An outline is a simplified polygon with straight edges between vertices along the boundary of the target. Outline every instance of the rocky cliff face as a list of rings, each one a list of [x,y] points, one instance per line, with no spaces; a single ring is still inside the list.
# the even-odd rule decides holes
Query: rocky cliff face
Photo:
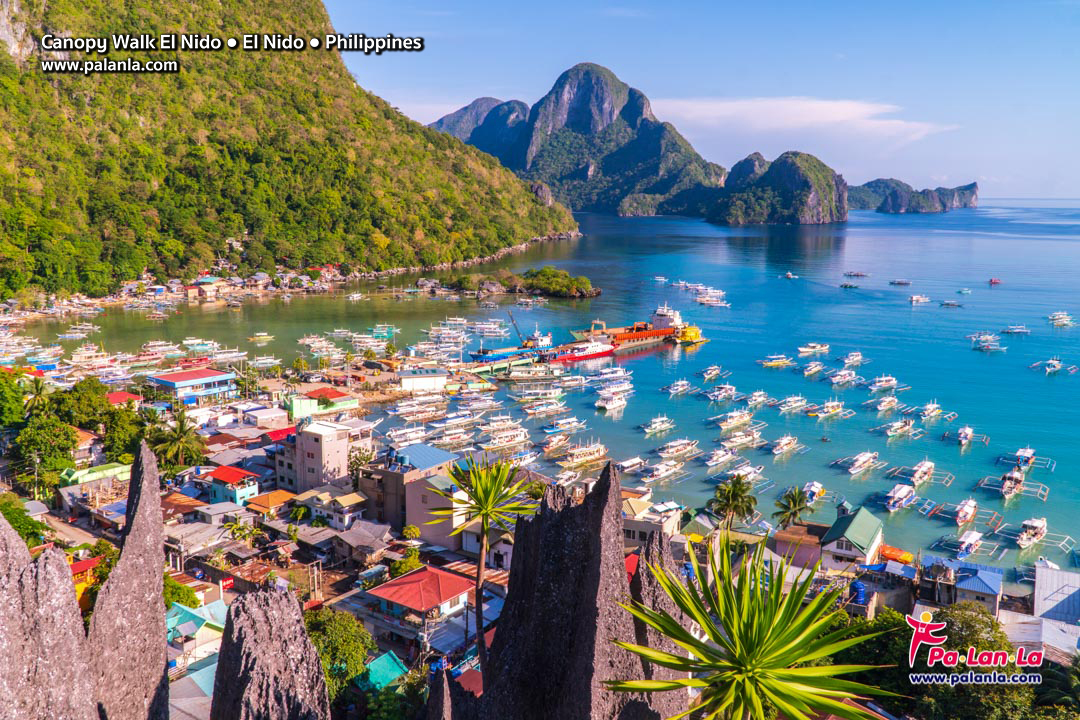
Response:
[[[20,19],[21,9],[18,0],[0,0],[0,41],[5,45],[8,52],[15,60],[22,61],[28,58],[35,48],[35,44],[24,22]]]
[[[217,667],[210,720],[330,720],[329,706],[322,668],[317,652],[306,633],[298,604],[293,596],[275,591],[262,591],[243,595],[230,606]]]
[[[632,594],[653,607],[665,601],[662,591],[648,580],[629,586],[624,565],[620,486],[617,474],[610,463],[581,505],[572,505],[563,488],[548,488],[537,516],[519,521],[515,533],[515,558],[511,570],[509,591],[492,645],[484,694],[477,699],[446,676],[437,678],[429,697],[428,720],[479,720],[511,717],[517,720],[658,720],[687,710],[687,698],[682,693],[666,693],[664,697],[610,692],[603,684],[603,680],[648,678],[653,671],[638,658],[611,643],[614,639],[635,642],[643,638],[661,643],[644,631],[619,604]],[[662,543],[654,540],[646,551],[650,562],[670,563],[670,555]]]
[[[940,187],[933,189],[916,190],[904,182],[894,179],[879,178],[862,185],[851,188],[849,196],[852,209],[873,209],[879,212],[895,214],[910,213],[940,213],[956,209],[977,207],[978,193],[977,183],[951,188]]]
[[[726,187],[706,216],[712,222],[729,225],[772,224],[821,224],[847,221],[848,211],[848,186],[842,177],[814,156],[804,153],[790,151],[784,153],[767,166],[759,154],[752,155],[744,161],[738,177],[738,187]]]
[[[584,62],[562,73],[548,93],[530,108],[519,100],[491,106],[487,113],[469,133],[466,141],[493,155],[524,178],[549,184],[556,198],[575,209],[636,214],[686,211],[687,196],[703,188],[721,188],[725,174],[723,167],[704,161],[671,125],[656,120],[646,95],[619,80],[608,68]],[[457,133],[484,105],[483,98],[435,122],[432,127]]]
[[[468,105],[441,118],[429,126],[435,129],[447,133],[463,141],[468,141],[471,134],[481,123],[491,109],[503,102],[499,99],[490,97],[481,97],[473,101]]]
[[[728,190],[733,191],[740,190],[754,183],[768,170],[770,164],[759,152],[755,152],[733,165],[729,173],[725,185]]]

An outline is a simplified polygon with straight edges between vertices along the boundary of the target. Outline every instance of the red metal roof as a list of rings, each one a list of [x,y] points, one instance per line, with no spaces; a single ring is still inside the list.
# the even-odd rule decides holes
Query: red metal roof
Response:
[[[230,466],[217,466],[207,476],[221,481],[228,484],[238,484],[248,478],[254,478],[258,477],[256,474],[242,469]]]
[[[369,590],[368,594],[423,614],[440,605],[469,591],[473,586],[473,582],[467,578],[430,566],[425,566]]]
[[[177,383],[195,380],[217,378],[229,374],[224,372],[209,368],[193,369],[163,373],[151,376],[152,378],[161,380],[172,383]]]
[[[321,387],[304,394],[311,399],[318,399],[325,398],[328,400],[338,400],[338,399],[351,397],[349,394],[329,387]]]
[[[269,442],[274,443],[280,442],[296,432],[296,428],[295,425],[284,428],[266,431],[263,435]]]
[[[101,557],[93,557],[77,561],[70,564],[70,569],[73,576],[92,569],[98,566],[101,561]]]
[[[106,393],[106,400],[112,405],[121,405],[125,404],[129,401],[141,402],[144,399],[140,395],[122,391]]]

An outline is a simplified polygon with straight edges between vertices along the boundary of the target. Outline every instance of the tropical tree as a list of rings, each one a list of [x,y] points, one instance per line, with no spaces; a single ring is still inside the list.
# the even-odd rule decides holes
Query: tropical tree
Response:
[[[1071,663],[1067,666],[1052,665],[1048,672],[1044,673],[1043,681],[1037,692],[1037,699],[1040,705],[1061,706],[1080,711],[1080,655],[1074,655]]]
[[[308,371],[309,367],[308,362],[304,356],[298,355],[292,364],[294,370],[299,373],[304,373]]]
[[[24,409],[27,416],[35,415],[46,410],[48,405],[51,389],[42,377],[34,376],[27,390],[27,393],[24,399]]]
[[[735,519],[742,519],[751,516],[756,509],[757,497],[753,491],[753,487],[749,480],[741,476],[736,476],[725,482],[717,485],[714,492],[714,497],[708,500],[706,506],[708,510],[724,518],[724,525],[729,531]]]
[[[355,359],[355,355],[350,351],[346,351],[344,355],[344,361],[346,377],[346,386],[351,386],[351,374],[352,364]]]
[[[331,366],[331,359],[326,356],[320,356],[317,361],[317,368],[322,371],[328,370]]]
[[[415,540],[419,538],[421,534],[420,529],[414,525],[405,525],[402,530],[402,535],[408,540]]]
[[[373,349],[369,348],[363,352],[363,358],[367,361],[375,361],[377,358],[377,353]]]
[[[511,530],[517,517],[533,513],[538,504],[524,495],[525,480],[516,480],[518,468],[504,461],[478,463],[470,457],[465,465],[454,465],[450,475],[463,493],[463,497],[440,490],[434,491],[451,502],[451,506],[432,510],[433,515],[440,516],[427,523],[432,524],[463,517],[465,522],[458,524],[451,534],[460,534],[472,520],[480,519],[480,548],[476,578],[476,601],[475,606],[478,654],[481,673],[485,671],[487,660],[483,616],[483,588],[490,530],[494,529]]]
[[[188,417],[185,410],[181,408],[175,414],[174,423],[161,429],[154,438],[151,444],[151,448],[163,464],[175,466],[186,466],[196,464],[204,457],[206,449],[205,441],[202,436],[198,434],[197,428]]]
[[[853,634],[848,627],[833,628],[836,618],[845,612],[838,604],[842,590],[833,588],[810,597],[817,566],[801,575],[788,592],[778,579],[788,577],[789,563],[785,560],[766,564],[763,542],[733,568],[731,545],[724,536],[716,553],[711,554],[706,576],[693,551],[689,553],[696,580],[683,581],[679,574],[656,565],[648,568],[673,603],[700,631],[693,633],[668,612],[635,602],[623,606],[635,617],[681,647],[677,654],[617,640],[616,644],[656,665],[679,672],[672,680],[611,680],[606,683],[615,691],[652,692],[700,690],[689,714],[711,720],[723,718],[765,720],[771,706],[792,720],[807,720],[818,712],[852,720],[865,720],[872,716],[862,706],[845,704],[843,700],[874,694],[892,694],[839,676],[874,669],[868,665],[827,665],[828,658],[873,636]]]
[[[364,671],[367,656],[377,650],[376,644],[362,623],[351,614],[325,608],[304,612],[304,622],[309,636],[319,655],[323,669],[330,702],[336,704],[346,699],[350,681]]]
[[[243,522],[241,519],[224,524],[224,529],[228,532],[233,539],[244,543],[250,547],[254,539],[265,534],[262,530],[249,523]]]
[[[771,515],[783,529],[793,524],[800,524],[803,515],[812,511],[812,507],[805,493],[799,488],[791,486],[774,502],[778,510]]]
[[[384,351],[386,357],[392,357],[397,354],[397,349],[396,345],[392,342],[387,342],[385,346]]]
[[[307,518],[311,514],[310,508],[304,505],[295,505],[290,511],[290,518],[295,522],[300,522]]]

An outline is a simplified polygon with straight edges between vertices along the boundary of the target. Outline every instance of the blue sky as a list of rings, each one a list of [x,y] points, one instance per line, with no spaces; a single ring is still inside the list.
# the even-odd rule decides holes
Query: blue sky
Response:
[[[342,54],[358,83],[425,124],[483,95],[535,103],[567,67],[582,61],[601,63],[648,96],[659,119],[672,122],[706,158],[727,167],[754,150],[771,158],[789,148],[813,152],[855,184],[880,176],[897,177],[918,186],[956,185],[978,179],[983,197],[1080,197],[1080,0],[966,1],[889,3],[859,2],[600,2],[549,0],[543,3],[326,0],[336,31],[425,37],[425,50],[418,53]]]

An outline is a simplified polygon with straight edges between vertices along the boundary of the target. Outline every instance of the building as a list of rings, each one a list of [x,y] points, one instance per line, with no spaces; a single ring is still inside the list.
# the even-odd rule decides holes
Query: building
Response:
[[[390,526],[362,520],[354,520],[350,528],[337,534],[331,541],[334,554],[340,560],[361,567],[367,567],[382,560],[384,554],[393,538]]]
[[[259,494],[258,477],[256,473],[230,466],[216,466],[204,478],[210,480],[210,504],[228,502],[241,506]]]
[[[119,406],[127,404],[129,402],[133,403],[134,407],[138,409],[143,401],[143,396],[124,391],[111,392],[106,394],[106,400],[113,406]]]
[[[237,396],[236,375],[232,372],[221,371],[210,368],[200,368],[162,373],[148,376],[148,381],[169,396],[173,405],[194,406],[219,403]]]
[[[473,582],[468,578],[430,566],[425,566],[367,590],[365,594],[369,602],[360,607],[360,618],[373,636],[412,647],[423,646],[427,639],[443,623],[465,611],[469,592],[473,587]]]
[[[125,482],[129,482],[132,465],[128,464],[116,463],[108,463],[81,469],[66,469],[60,472],[60,487],[89,483],[111,478]]]
[[[485,560],[486,567],[498,570],[508,570],[512,560],[514,541],[514,534],[512,529],[495,526],[488,529],[488,548]],[[465,525],[461,534],[461,553],[475,560],[479,561],[481,546],[481,518],[476,518]]]
[[[343,531],[350,529],[355,521],[363,516],[367,499],[362,493],[352,492],[334,485],[325,485],[297,495],[293,504],[306,506],[311,512],[311,519],[324,519],[329,526],[336,530]]]
[[[397,450],[393,447],[360,470],[359,489],[369,498],[368,517],[381,522],[386,522],[397,528],[403,527],[407,514],[406,487],[409,483],[439,475],[447,475],[453,463],[459,459],[458,455],[421,443]]]
[[[188,495],[179,492],[171,491],[161,498],[161,510],[163,523],[168,524],[183,523],[193,519],[197,510],[205,505],[205,503]]]
[[[244,423],[258,427],[272,430],[286,428],[290,426],[288,411],[284,409],[275,407],[260,407],[252,409],[243,412],[243,419]]]
[[[221,526],[234,520],[247,518],[249,516],[239,504],[227,501],[202,506],[195,511],[195,521],[217,526]]]
[[[331,387],[320,387],[303,394],[290,396],[286,402],[286,406],[294,421],[314,415],[336,413],[359,408],[359,401],[355,396]]]
[[[78,604],[81,610],[85,611],[90,609],[91,599],[87,591],[95,582],[94,570],[101,562],[101,557],[88,557],[79,561],[69,554],[68,558]]]
[[[103,439],[95,433],[71,426],[76,435],[76,444],[73,455],[73,459],[77,468],[84,468],[104,464],[105,458]]]
[[[355,451],[370,453],[373,447],[373,423],[362,421],[343,423],[323,421],[312,421],[298,427],[296,432],[267,450],[273,454],[278,487],[299,493],[337,481],[344,481],[349,475],[348,463],[350,452]]]
[[[440,474],[414,481],[405,485],[406,509],[405,525],[411,525],[420,529],[420,539],[433,545],[453,550],[460,550],[462,542],[461,534],[454,534],[455,530],[468,522],[468,516],[466,512],[455,505],[457,510],[451,518],[433,514],[432,510],[451,507],[451,500],[435,492],[437,490],[463,500],[467,495],[450,477]],[[439,519],[438,523],[431,522]]]
[[[811,568],[818,563],[822,555],[821,550],[822,540],[830,530],[830,526],[821,523],[811,522],[804,522],[777,529],[769,541],[768,548],[780,556],[788,559],[792,565],[804,569]]]
[[[622,509],[624,533],[624,544],[628,547],[640,547],[645,544],[651,532],[660,532],[669,540],[679,533],[683,507],[675,502],[655,504],[648,500],[628,498],[622,501]]]
[[[387,687],[398,683],[399,679],[409,672],[408,667],[394,654],[391,649],[377,657],[366,666],[364,671],[352,680],[353,684],[363,693],[378,692]]]
[[[1035,566],[1034,616],[1067,623],[1074,625],[1080,624],[1080,573],[1055,568]]]
[[[883,528],[881,520],[863,507],[859,507],[855,512],[843,512],[832,525],[821,541],[821,566],[824,571],[852,572],[857,566],[875,563],[883,540]]]
[[[928,602],[943,606],[965,601],[974,602],[983,606],[996,617],[1000,609],[1003,592],[1003,572],[1000,568],[948,558],[929,555],[922,557],[918,591],[918,599],[922,602]]]
[[[275,519],[289,516],[296,495],[286,490],[277,489],[267,493],[255,496],[247,501],[244,508],[263,519]]]
[[[405,368],[398,371],[399,384],[402,391],[413,394],[441,392],[445,389],[449,375],[444,368],[421,367],[419,368]]]

